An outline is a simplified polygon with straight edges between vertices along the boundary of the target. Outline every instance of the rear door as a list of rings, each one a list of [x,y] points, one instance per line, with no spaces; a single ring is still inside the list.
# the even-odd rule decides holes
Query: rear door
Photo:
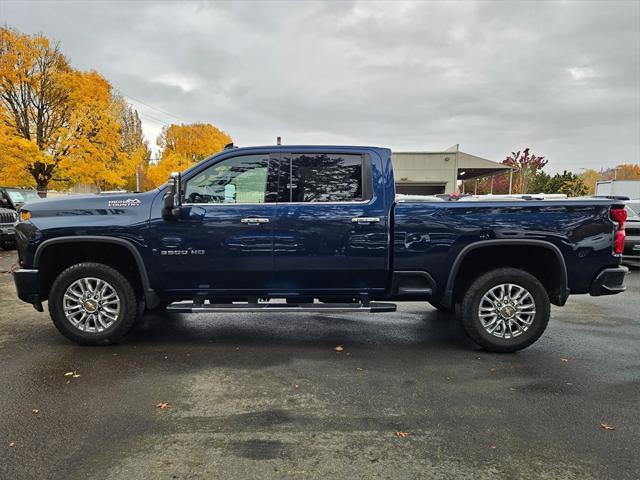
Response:
[[[274,282],[280,293],[343,295],[373,294],[383,292],[387,283],[389,243],[387,209],[383,196],[376,195],[373,185],[374,177],[379,177],[380,164],[372,161],[372,155],[351,150],[343,152],[327,151],[286,152],[281,155],[278,188],[278,199],[274,224]]]

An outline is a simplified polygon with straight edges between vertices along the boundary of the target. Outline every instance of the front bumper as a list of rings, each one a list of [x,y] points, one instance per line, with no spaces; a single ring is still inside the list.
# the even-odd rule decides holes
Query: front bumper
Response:
[[[592,296],[610,295],[623,292],[627,289],[624,285],[624,277],[629,271],[628,267],[621,266],[619,267],[605,268],[596,276],[591,285],[590,292]]]
[[[14,225],[10,224],[8,225],[2,224],[4,225],[0,225],[0,241],[4,242],[7,241],[14,241],[15,243],[15,229]]]
[[[35,269],[18,269],[13,275],[18,297],[25,302],[33,304],[37,311],[42,311],[42,301],[40,287],[39,271]]]
[[[627,237],[625,241],[625,245],[623,253],[622,258],[623,263],[629,265],[633,266],[640,267],[640,237],[635,236],[633,237]]]

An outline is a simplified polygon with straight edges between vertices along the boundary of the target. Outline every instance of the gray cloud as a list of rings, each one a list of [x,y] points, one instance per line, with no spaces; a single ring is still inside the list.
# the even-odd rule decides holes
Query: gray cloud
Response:
[[[387,2],[234,2],[230,3],[18,2],[0,1],[0,21],[27,33],[40,32],[58,41],[77,68],[99,70],[138,107],[152,144],[163,123],[208,121],[229,132],[239,145],[270,144],[280,134],[287,143],[351,143],[390,146],[395,150],[440,149],[458,142],[465,151],[500,161],[512,149],[529,146],[550,159],[549,170],[591,168],[640,161],[640,2]]]

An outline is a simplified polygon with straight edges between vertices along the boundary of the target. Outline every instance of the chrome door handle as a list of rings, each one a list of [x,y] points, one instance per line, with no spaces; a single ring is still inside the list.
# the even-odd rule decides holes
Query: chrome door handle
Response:
[[[269,218],[242,218],[240,223],[249,224],[265,224],[270,222]]]
[[[380,218],[378,217],[355,217],[350,220],[354,223],[376,223],[380,222]]]

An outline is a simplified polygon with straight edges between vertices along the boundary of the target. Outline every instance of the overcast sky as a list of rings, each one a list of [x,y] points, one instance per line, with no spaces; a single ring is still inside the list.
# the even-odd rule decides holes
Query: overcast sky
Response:
[[[487,2],[236,2],[232,3],[124,2],[17,2],[0,0],[0,22],[28,33],[40,32],[58,41],[77,69],[97,69],[138,108],[152,146],[163,124],[186,122],[210,122],[229,133],[238,145],[274,144],[277,134],[287,143],[366,144],[391,147],[395,150],[441,150],[459,142],[461,150],[498,161],[514,149],[529,147],[551,160],[546,170],[597,168],[640,161],[640,1]]]

